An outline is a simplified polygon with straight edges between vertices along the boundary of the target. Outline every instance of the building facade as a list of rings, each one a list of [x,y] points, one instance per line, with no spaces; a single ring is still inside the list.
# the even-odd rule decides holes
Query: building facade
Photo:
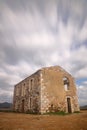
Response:
[[[67,72],[62,68],[59,66],[55,66],[53,67],[49,67],[43,68],[39,70],[35,73],[25,79],[17,84],[16,86],[15,84],[14,90],[13,107],[14,111],[23,112],[27,112],[40,113],[42,114],[47,112],[51,112],[64,111],[67,113],[72,113],[76,111],[79,111],[79,107],[77,94],[75,82],[73,77]]]

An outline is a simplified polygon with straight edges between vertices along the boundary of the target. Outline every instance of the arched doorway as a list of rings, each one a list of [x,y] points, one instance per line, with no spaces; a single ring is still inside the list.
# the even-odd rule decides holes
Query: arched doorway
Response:
[[[71,110],[71,99],[69,98],[67,98],[67,105],[68,113],[69,113],[73,112]]]

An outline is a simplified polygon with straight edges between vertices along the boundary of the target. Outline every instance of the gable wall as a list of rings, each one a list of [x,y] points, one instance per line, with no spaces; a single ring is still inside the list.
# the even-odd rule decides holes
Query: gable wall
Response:
[[[74,81],[74,80],[71,75],[59,68],[55,67],[56,68],[44,69],[43,68],[42,75],[41,79],[42,77],[41,90],[41,112],[43,113],[51,111],[59,111],[57,110],[68,112],[67,107],[67,98],[70,97],[71,101],[71,106],[72,112],[77,111],[79,110],[78,101],[77,95],[76,92],[76,87]],[[66,76],[69,80],[70,84],[69,85],[69,89],[71,90],[65,91],[64,85],[63,78],[64,77],[65,77]]]

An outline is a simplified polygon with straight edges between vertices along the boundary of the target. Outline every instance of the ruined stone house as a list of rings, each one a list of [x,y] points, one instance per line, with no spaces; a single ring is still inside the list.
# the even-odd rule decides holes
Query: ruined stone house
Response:
[[[79,108],[77,94],[75,82],[73,77],[67,72],[62,68],[59,66],[55,66],[53,67],[49,67],[43,68],[39,70],[33,74],[22,81],[15,85],[14,90],[14,94],[13,107],[15,111],[24,112],[29,112],[40,113],[42,114],[48,112],[64,111],[67,113],[71,113],[77,111],[79,111]]]

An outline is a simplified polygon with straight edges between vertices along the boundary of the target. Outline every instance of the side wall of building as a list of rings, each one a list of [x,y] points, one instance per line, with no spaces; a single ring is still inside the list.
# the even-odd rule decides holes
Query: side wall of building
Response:
[[[70,112],[78,111],[79,109],[78,100],[76,91],[76,87],[74,81],[74,80],[71,75],[70,75],[65,71],[60,68],[56,67],[55,68],[53,67],[54,68],[50,67],[52,68],[47,68],[42,70],[41,77],[41,113],[49,112],[52,111],[52,112],[57,111],[61,111]],[[64,81],[62,80],[66,77],[67,77],[69,81],[69,90],[66,90],[64,85]],[[68,103],[70,99],[70,104],[67,103],[67,101]],[[69,106],[71,110],[69,111]]]
[[[13,106],[15,111],[24,112],[32,112],[39,113],[40,111],[41,102],[40,101],[40,73],[39,71],[37,72],[24,80],[19,83],[20,84],[15,85],[14,90],[14,99],[13,103],[14,101]]]

